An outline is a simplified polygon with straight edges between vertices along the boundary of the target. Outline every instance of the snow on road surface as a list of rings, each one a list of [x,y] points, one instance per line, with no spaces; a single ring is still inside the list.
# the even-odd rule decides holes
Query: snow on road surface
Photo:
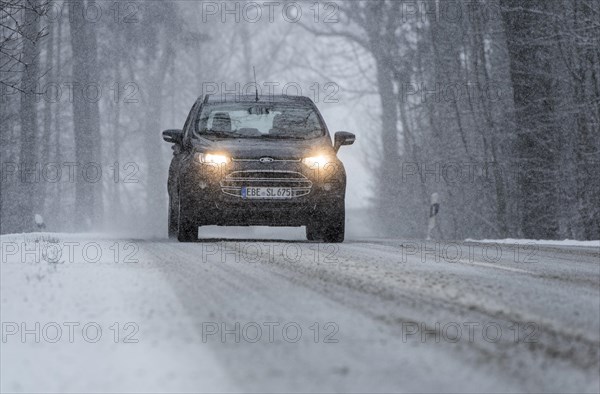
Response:
[[[37,234],[1,236],[1,309],[2,331],[0,376],[2,392],[64,391],[69,392],[176,392],[271,391],[354,392],[600,392],[600,247],[550,248],[537,245],[380,239],[352,240],[340,245],[303,242],[301,231],[281,234],[277,240],[204,238],[202,242],[185,244],[164,240],[112,239],[97,235]]]

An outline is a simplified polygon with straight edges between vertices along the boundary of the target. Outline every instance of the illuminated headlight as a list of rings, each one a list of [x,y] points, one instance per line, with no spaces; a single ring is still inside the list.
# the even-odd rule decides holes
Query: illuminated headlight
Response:
[[[304,158],[302,161],[304,164],[311,168],[323,168],[326,164],[331,163],[334,161],[332,157],[327,155],[316,155],[318,156],[313,156]]]
[[[201,163],[206,164],[217,164],[217,165],[229,163],[232,159],[228,156],[223,154],[209,153],[196,153],[196,160]]]

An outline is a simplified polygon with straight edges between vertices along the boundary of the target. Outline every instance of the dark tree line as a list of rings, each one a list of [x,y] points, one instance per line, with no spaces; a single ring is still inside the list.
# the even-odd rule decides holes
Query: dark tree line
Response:
[[[12,0],[2,3],[2,74],[1,141],[2,181],[0,214],[3,233],[35,230],[34,214],[41,214],[53,231],[79,231],[123,228],[127,230],[150,229],[146,234],[160,234],[166,217],[166,176],[170,151],[160,138],[164,114],[173,114],[172,119],[184,116],[177,106],[187,107],[196,96],[181,99],[172,86],[190,83],[183,80],[176,81],[173,68],[177,55],[184,56],[188,50],[196,52],[208,36],[197,27],[188,28],[182,16],[180,2],[152,2],[147,7],[138,2]],[[201,78],[196,69],[179,78]]]
[[[42,213],[53,230],[73,231],[111,226],[164,229],[167,196],[164,187],[170,150],[159,138],[161,128],[180,127],[191,104],[202,91],[202,82],[252,82],[251,66],[256,66],[259,79],[301,81],[317,77],[340,83],[345,101],[374,122],[372,133],[359,133],[360,140],[378,147],[366,153],[372,178],[363,182],[374,191],[370,203],[382,234],[419,238],[425,235],[431,193],[439,193],[441,206],[436,236],[448,239],[510,237],[600,239],[600,80],[600,3],[594,0],[499,0],[462,2],[370,0],[340,1],[336,10],[337,23],[284,22],[222,23],[218,17],[205,21],[198,13],[199,6],[189,2],[122,2],[13,0],[1,2],[0,81],[0,151],[3,175],[0,196],[1,233],[33,230],[33,213]],[[62,174],[58,182],[39,180],[45,163],[61,164]],[[95,163],[86,173],[74,170],[72,181],[68,163]],[[24,174],[39,178],[23,182],[23,170],[37,164],[42,167]],[[85,95],[101,89],[100,100],[91,100]],[[89,179],[99,167],[103,177],[93,182]],[[90,11],[99,8],[104,12],[99,19]],[[62,88],[60,100],[52,99]],[[78,87],[92,86],[87,92]]]
[[[598,174],[600,146],[600,5],[594,1],[530,1],[524,6],[518,1],[502,0],[503,18],[507,39],[516,118],[515,154],[523,169],[519,185],[519,196],[522,207],[520,226],[524,235],[535,238],[550,238],[565,237],[595,239],[600,238],[600,184]]]
[[[402,2],[384,0],[344,2],[339,7],[345,23],[305,28],[321,38],[346,40],[372,57],[376,88],[381,106],[380,165],[373,166],[376,193],[373,202],[385,233],[411,237],[424,237],[430,193],[441,193],[441,210],[438,236],[459,239],[467,237],[501,237],[598,239],[600,235],[600,179],[597,175],[600,158],[599,101],[600,3],[593,0],[529,1]]]

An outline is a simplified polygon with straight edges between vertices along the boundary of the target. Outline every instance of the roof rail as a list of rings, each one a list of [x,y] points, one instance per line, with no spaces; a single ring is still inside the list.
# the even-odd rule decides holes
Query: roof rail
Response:
[[[208,94],[206,94],[204,98],[203,103],[207,103],[210,95]]]

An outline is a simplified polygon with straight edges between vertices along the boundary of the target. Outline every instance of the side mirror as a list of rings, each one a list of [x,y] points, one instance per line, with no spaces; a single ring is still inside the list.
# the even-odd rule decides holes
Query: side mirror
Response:
[[[175,144],[181,144],[183,140],[183,131],[179,129],[170,129],[162,132],[162,136],[164,140],[164,141]]]
[[[346,145],[352,145],[355,141],[356,137],[353,133],[342,131],[340,131],[335,133],[334,138],[334,150],[337,152],[341,146]]]

